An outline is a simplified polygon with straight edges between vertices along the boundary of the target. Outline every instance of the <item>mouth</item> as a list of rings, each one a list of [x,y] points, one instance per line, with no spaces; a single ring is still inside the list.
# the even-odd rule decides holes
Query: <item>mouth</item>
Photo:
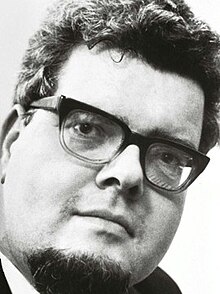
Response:
[[[125,217],[121,215],[115,215],[110,212],[106,210],[92,210],[94,211],[89,211],[77,213],[77,215],[86,217],[90,217],[99,218],[116,224],[124,228],[128,235],[132,237],[134,236],[134,230],[133,230],[131,225]]]

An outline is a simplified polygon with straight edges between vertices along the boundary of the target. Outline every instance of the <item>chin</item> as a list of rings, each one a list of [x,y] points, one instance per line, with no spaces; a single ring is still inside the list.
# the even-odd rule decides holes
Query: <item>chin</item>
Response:
[[[62,230],[56,240],[52,246],[57,249],[68,255],[81,253],[83,254],[85,253],[90,255],[99,256],[106,256],[111,259],[122,264],[132,256],[129,253],[130,241],[130,236],[121,229],[121,228],[116,231],[113,231],[112,228],[96,227],[92,223],[93,227],[85,228],[81,226],[81,230],[77,230],[73,229],[68,226],[65,230]]]
[[[43,250],[39,250],[31,254],[28,258],[28,262],[29,268],[33,277],[35,288],[40,293],[66,294],[67,293],[98,294],[102,293],[109,294],[125,294],[131,282],[131,273],[123,269],[119,263],[105,255],[101,255],[89,253],[73,253],[67,250],[59,250],[51,248]]]

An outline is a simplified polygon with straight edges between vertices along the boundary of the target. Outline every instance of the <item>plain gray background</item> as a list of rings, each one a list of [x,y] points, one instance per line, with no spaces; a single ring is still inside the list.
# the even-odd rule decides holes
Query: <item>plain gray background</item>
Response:
[[[178,283],[184,294],[219,294],[220,234],[220,198],[219,187],[220,179],[219,175],[220,163],[220,153],[217,147],[209,153],[212,160],[208,168],[188,192],[185,209],[181,225],[172,245],[164,259],[161,263],[161,267],[167,271]],[[44,13],[46,7],[52,0],[11,0],[5,1],[1,0],[0,7],[1,14],[0,23],[0,122],[2,122],[10,106],[14,86],[22,55],[26,47],[28,38],[37,26]],[[200,17],[208,21],[212,28],[220,33],[220,5],[219,0],[188,0],[189,5],[193,8],[195,13]]]

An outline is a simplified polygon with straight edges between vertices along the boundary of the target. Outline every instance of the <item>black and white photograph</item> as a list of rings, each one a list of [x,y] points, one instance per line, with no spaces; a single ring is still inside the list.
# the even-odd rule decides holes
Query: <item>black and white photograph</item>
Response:
[[[12,0],[0,2],[0,36],[0,211],[0,294],[219,294],[220,236],[220,194],[219,190],[220,170],[220,0]]]

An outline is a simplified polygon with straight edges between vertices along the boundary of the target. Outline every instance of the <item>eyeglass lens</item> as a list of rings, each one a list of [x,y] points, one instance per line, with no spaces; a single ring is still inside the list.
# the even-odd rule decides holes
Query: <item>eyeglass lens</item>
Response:
[[[100,162],[107,162],[116,154],[122,143],[124,138],[124,133],[121,127],[116,123],[105,117],[98,114],[82,110],[74,110],[69,112],[63,122],[62,128],[63,132],[63,139],[66,146],[71,152],[88,159],[89,160]]]
[[[160,187],[164,188],[168,190],[175,190],[185,182],[189,177],[192,170],[192,165],[193,159],[190,155],[183,151],[171,146],[161,143],[153,143],[148,149],[146,153],[145,162],[145,170],[146,176],[151,182]]]

